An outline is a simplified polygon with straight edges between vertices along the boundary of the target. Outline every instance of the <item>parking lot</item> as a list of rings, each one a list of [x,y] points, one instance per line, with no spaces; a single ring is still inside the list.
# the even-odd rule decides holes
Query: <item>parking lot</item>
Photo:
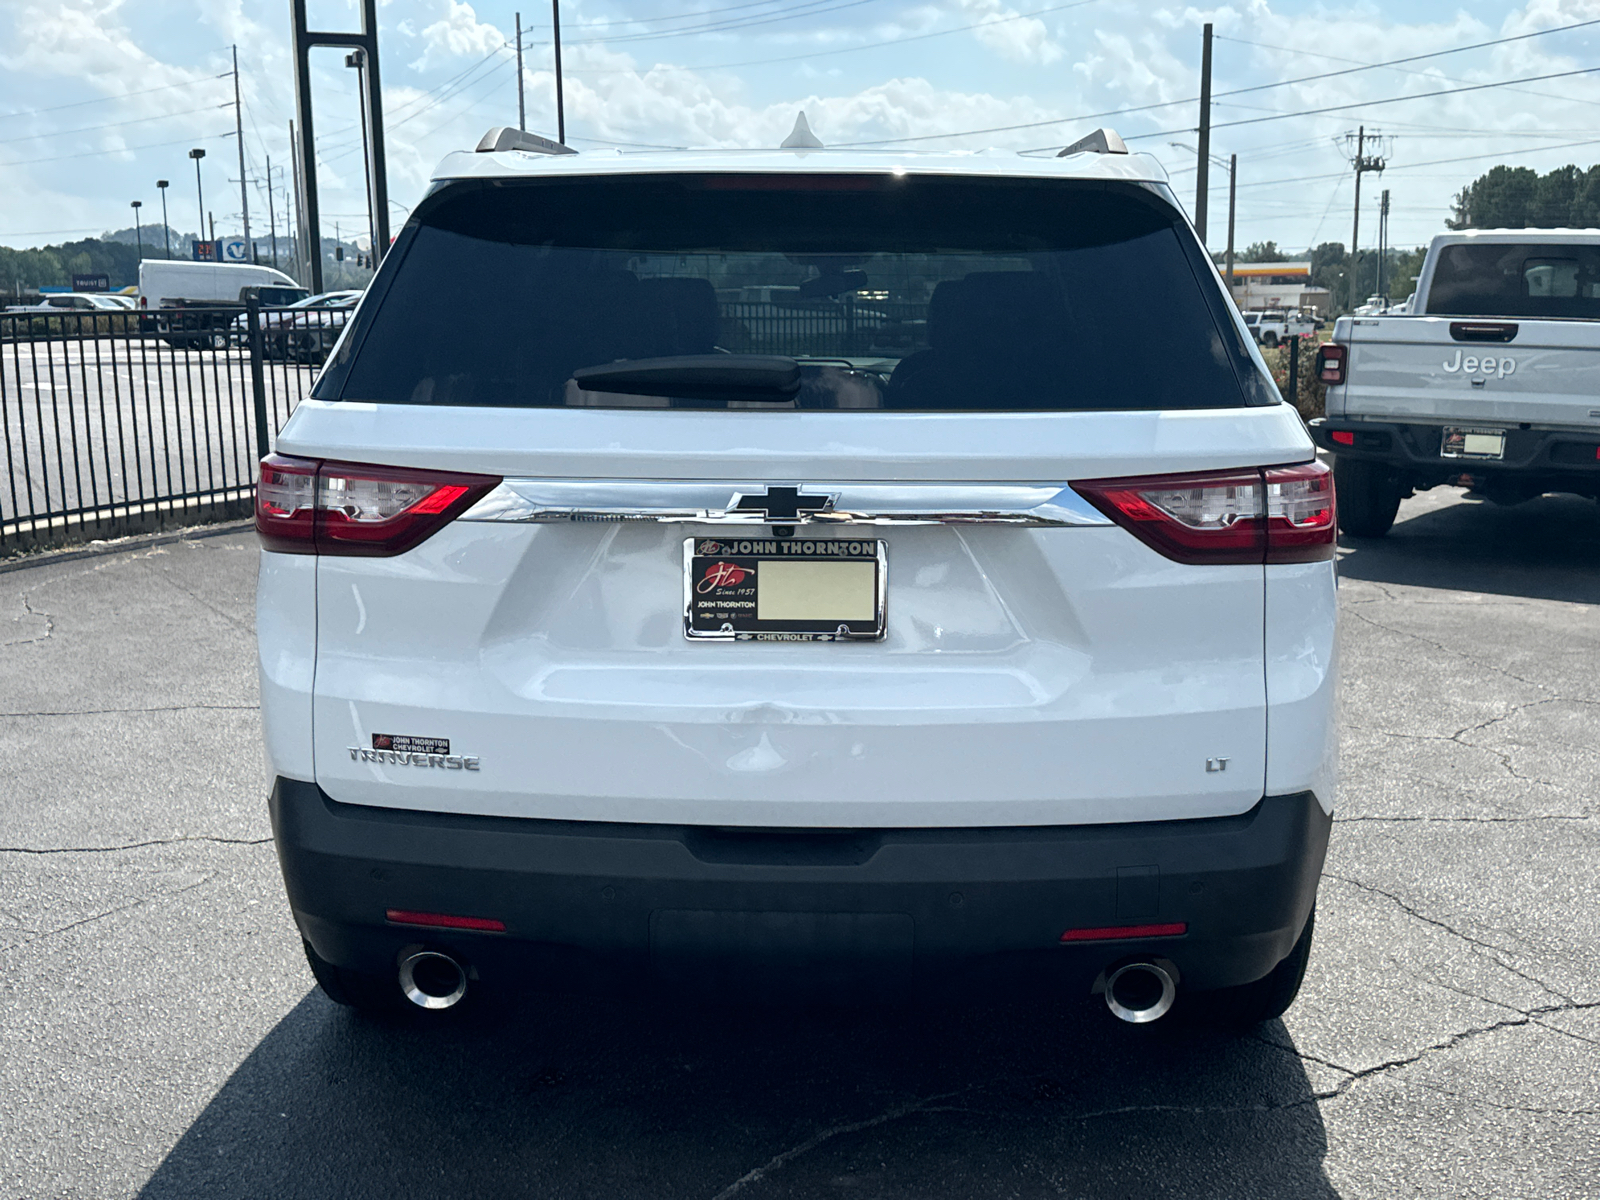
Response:
[[[1307,984],[1287,1018],[1239,1037],[1171,1018],[1147,1029],[1122,1026],[1085,996],[1050,1005],[945,1010],[707,1009],[666,1002],[539,995],[448,1015],[368,1022],[314,992],[285,903],[266,823],[252,632],[256,547],[246,531],[10,570],[0,576],[0,1172],[3,1197],[802,1196],[1346,1197],[1596,1197],[1600,1178],[1600,505],[1552,496],[1507,510],[1441,488],[1406,503],[1391,537],[1342,550],[1343,778]]]

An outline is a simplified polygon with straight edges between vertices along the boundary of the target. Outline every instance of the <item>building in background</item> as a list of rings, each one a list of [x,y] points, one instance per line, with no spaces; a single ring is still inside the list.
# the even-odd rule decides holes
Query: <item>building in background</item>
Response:
[[[1331,294],[1327,288],[1314,286],[1311,277],[1311,262],[1286,262],[1235,263],[1233,297],[1241,311],[1265,309],[1302,309],[1325,315],[1330,308]]]

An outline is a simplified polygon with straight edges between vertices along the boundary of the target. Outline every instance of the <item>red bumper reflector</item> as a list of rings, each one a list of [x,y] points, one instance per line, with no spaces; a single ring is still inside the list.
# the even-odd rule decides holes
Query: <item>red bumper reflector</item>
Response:
[[[1060,942],[1085,942],[1181,936],[1187,933],[1186,922],[1072,929],[1062,932]]]
[[[1331,431],[1330,436],[1331,440],[1338,444],[1347,445],[1354,445],[1355,435],[1353,431]]]
[[[398,924],[492,932],[504,932],[506,927],[503,921],[493,919],[390,909],[385,911],[388,922]]]

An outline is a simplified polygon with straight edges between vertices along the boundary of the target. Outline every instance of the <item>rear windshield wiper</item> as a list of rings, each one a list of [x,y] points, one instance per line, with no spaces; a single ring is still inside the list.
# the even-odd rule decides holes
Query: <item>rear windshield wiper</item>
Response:
[[[587,391],[722,401],[752,401],[785,402],[794,399],[801,387],[801,370],[796,360],[791,357],[729,354],[706,354],[627,360],[575,370],[572,377],[580,389]]]

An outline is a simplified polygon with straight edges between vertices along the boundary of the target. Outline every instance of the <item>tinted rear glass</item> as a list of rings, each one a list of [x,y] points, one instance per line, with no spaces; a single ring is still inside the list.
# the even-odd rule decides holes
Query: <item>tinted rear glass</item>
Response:
[[[1600,319],[1600,246],[1477,242],[1442,247],[1427,298],[1427,313],[1441,315]]]
[[[1202,408],[1277,401],[1258,374],[1194,237],[1160,198],[1141,188],[1056,182],[810,175],[716,176],[698,175],[452,185],[421,207],[378,304],[368,306],[316,391],[321,398],[462,406],[891,409],[941,411]],[[802,367],[799,395],[778,401],[645,396],[580,390],[573,371],[620,361],[708,355],[786,355]]]

